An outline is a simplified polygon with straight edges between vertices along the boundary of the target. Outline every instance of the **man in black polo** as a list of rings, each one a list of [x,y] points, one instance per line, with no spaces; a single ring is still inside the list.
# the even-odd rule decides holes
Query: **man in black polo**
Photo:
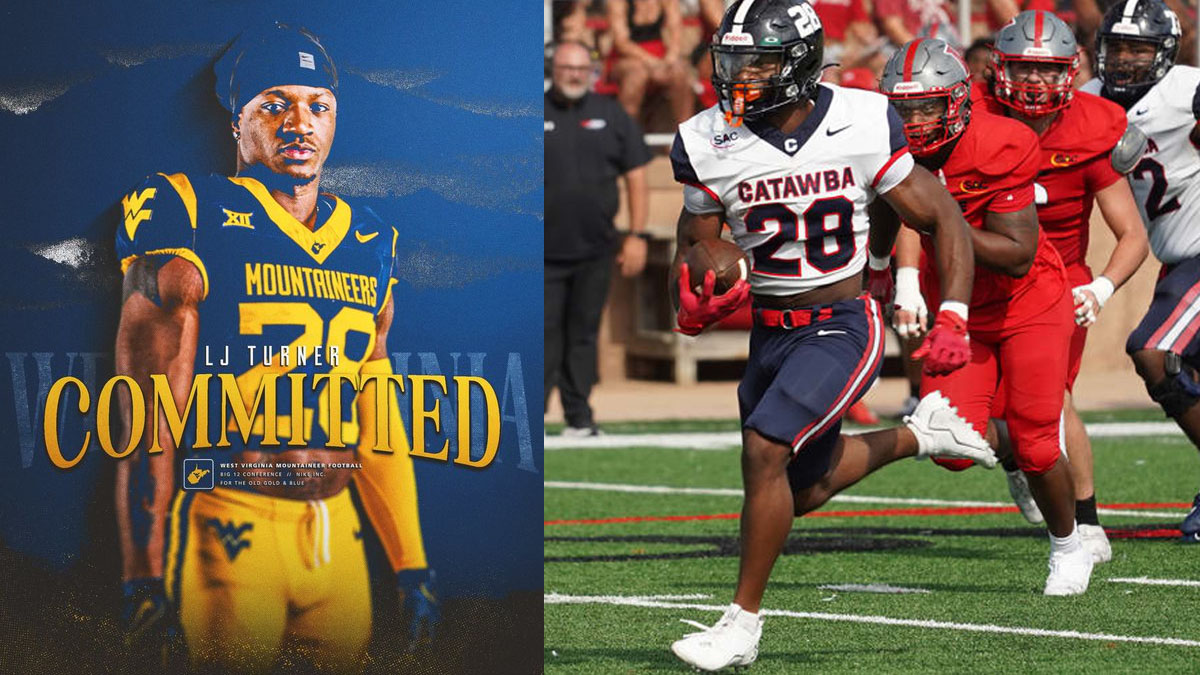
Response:
[[[552,86],[545,96],[545,401],[555,385],[559,388],[567,427],[564,436],[598,436],[588,398],[597,377],[597,334],[610,283],[614,258],[624,277],[638,275],[645,265],[647,244],[642,235],[646,223],[648,194],[644,165],[651,159],[638,127],[615,100],[589,92],[594,66],[588,48],[577,42],[564,42],[556,46],[552,63]],[[616,178],[624,176],[628,195],[630,235],[621,239],[612,224],[620,202]]]

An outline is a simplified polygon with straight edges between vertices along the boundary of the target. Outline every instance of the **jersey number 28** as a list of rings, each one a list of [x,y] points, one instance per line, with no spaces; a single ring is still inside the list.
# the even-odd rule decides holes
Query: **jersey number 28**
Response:
[[[744,217],[747,232],[763,232],[773,229],[774,233],[768,240],[753,249],[754,272],[771,276],[802,277],[801,258],[779,258],[775,255],[781,247],[790,242],[804,241],[804,259],[820,273],[828,273],[845,266],[855,254],[855,240],[853,230],[853,202],[842,196],[815,200],[803,213],[804,233],[802,239],[799,230],[799,218],[796,213],[783,204],[775,203],[752,207]]]

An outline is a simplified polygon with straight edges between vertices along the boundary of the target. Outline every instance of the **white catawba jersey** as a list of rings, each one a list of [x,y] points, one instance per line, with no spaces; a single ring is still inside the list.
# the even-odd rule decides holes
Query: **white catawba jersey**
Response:
[[[1171,264],[1200,255],[1200,201],[1200,151],[1190,142],[1190,134],[1200,116],[1200,68],[1176,65],[1126,112],[1128,120],[1148,137],[1147,147],[1141,159],[1129,175],[1130,183],[1148,232],[1151,249],[1160,262]],[[1086,84],[1081,90],[1100,94],[1101,82],[1096,78]]]
[[[826,285],[860,273],[865,264],[868,227],[866,207],[876,195],[887,192],[905,178],[913,168],[901,120],[882,94],[821,84],[810,114],[794,132],[786,134],[762,120],[746,120],[742,126],[729,126],[718,107],[709,108],[680,125],[670,154],[676,180],[685,184],[685,207],[694,213],[723,212],[737,244],[751,255],[754,264],[750,279],[755,294],[782,296]]]

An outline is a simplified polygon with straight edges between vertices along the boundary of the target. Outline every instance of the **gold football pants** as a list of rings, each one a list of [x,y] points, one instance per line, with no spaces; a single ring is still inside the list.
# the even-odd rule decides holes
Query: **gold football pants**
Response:
[[[347,489],[326,500],[288,500],[225,488],[181,492],[173,502],[165,583],[170,600],[177,606],[192,665],[250,672],[269,671],[281,653],[285,660],[338,672],[359,670],[372,627],[367,568],[361,538],[361,527]]]

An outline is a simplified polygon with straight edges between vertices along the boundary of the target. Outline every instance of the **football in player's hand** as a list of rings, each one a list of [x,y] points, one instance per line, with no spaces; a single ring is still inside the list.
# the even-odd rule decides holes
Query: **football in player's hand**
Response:
[[[744,280],[748,279],[750,266],[745,254],[741,248],[732,242],[721,239],[703,239],[690,248],[685,258],[694,292],[700,295],[704,278],[708,270],[713,270],[716,275],[714,294],[719,295],[725,293],[740,279]]]

